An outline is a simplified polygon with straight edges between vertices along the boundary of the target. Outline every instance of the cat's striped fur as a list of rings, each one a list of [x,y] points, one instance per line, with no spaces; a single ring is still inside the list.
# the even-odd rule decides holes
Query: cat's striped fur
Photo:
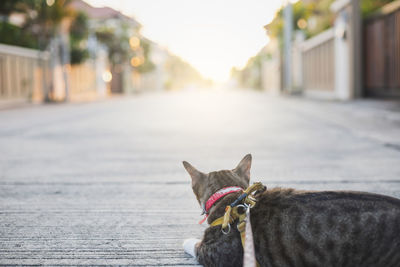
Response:
[[[257,260],[261,266],[348,266],[354,267],[361,266],[381,267],[400,266],[400,200],[392,197],[362,192],[351,192],[331,191],[321,192],[299,191],[288,189],[275,188],[267,191],[257,196],[258,203],[251,211],[251,219]],[[210,227],[206,230],[202,241],[196,245],[195,251],[198,261],[205,266],[242,266],[243,252],[239,234],[234,223],[231,233],[227,235],[221,233],[220,226]],[[248,185],[250,176],[251,156],[247,155],[239,164],[237,168],[231,171],[220,171],[207,174],[202,173],[186,162],[184,164],[191,176],[193,190],[200,204],[204,203],[216,191],[227,186],[241,186],[245,189]],[[210,211],[208,222],[211,223],[215,219],[223,215],[225,207],[235,200],[241,193],[233,193],[218,201]]]

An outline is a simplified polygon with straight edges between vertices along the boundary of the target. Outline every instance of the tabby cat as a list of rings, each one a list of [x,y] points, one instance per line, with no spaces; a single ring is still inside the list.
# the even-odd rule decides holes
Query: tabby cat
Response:
[[[392,197],[370,193],[343,191],[297,191],[293,189],[274,188],[265,191],[257,196],[257,205],[251,209],[251,224],[253,232],[256,258],[260,266],[348,266],[353,267],[362,266],[381,267],[400,266],[400,200]],[[186,252],[196,257],[200,264],[207,266],[242,266],[243,258],[243,250],[239,234],[234,221],[229,234],[222,234],[220,225],[207,228],[202,241],[195,239],[189,239],[184,242],[184,248]],[[237,186],[244,189],[248,187],[250,178],[251,154],[245,156],[236,168],[232,170],[217,171],[206,174],[197,170],[184,160],[183,165],[190,175],[192,180],[192,188],[199,204],[203,207],[212,194],[223,188],[231,186]],[[241,193],[235,192],[224,196],[215,203],[209,211],[207,220],[209,224],[224,214],[225,207],[234,201]]]

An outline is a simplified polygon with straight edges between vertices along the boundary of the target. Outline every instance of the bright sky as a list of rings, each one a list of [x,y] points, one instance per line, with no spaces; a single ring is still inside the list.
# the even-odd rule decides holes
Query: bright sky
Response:
[[[127,15],[133,15],[143,26],[142,31],[143,35],[167,48],[172,52],[190,63],[206,77],[218,81],[225,81],[229,76],[230,69],[234,66],[243,67],[249,58],[255,55],[269,41],[263,26],[271,21],[276,11],[282,4],[282,0],[146,0],[121,0],[117,1],[95,0],[86,0],[94,6],[109,6],[122,12]]]

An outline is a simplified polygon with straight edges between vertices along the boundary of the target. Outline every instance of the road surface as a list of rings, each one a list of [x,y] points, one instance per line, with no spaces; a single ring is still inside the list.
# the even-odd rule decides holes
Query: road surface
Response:
[[[205,91],[147,95],[113,99],[97,103],[48,105],[0,111],[0,264],[89,265],[113,264],[117,265],[154,266],[170,265],[177,266],[197,265],[195,261],[182,251],[182,241],[189,237],[200,237],[206,226],[196,224],[201,219],[199,207],[191,190],[189,177],[180,162],[185,159],[204,172],[220,169],[233,168],[247,152],[253,154],[252,181],[261,181],[269,187],[279,186],[303,189],[334,190],[338,189],[369,191],[400,197],[400,103],[377,101],[359,101],[346,103],[308,100],[303,98],[278,98],[255,92],[211,92]]]

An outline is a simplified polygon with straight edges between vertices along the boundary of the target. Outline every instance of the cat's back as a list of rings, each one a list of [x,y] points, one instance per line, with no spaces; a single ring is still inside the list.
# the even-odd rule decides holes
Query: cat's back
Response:
[[[265,214],[272,214],[275,212],[302,212],[323,214],[340,212],[343,217],[346,214],[369,213],[382,213],[398,215],[400,211],[400,199],[384,195],[364,192],[350,191],[299,191],[292,189],[275,188],[262,193],[258,198],[256,210],[261,211]]]
[[[252,222],[255,238],[261,246],[256,249],[264,252],[266,256],[263,260],[266,266],[400,266],[400,200],[389,196],[360,192],[338,191],[312,192],[278,188],[272,190],[268,190],[259,196],[257,204],[252,210]]]

